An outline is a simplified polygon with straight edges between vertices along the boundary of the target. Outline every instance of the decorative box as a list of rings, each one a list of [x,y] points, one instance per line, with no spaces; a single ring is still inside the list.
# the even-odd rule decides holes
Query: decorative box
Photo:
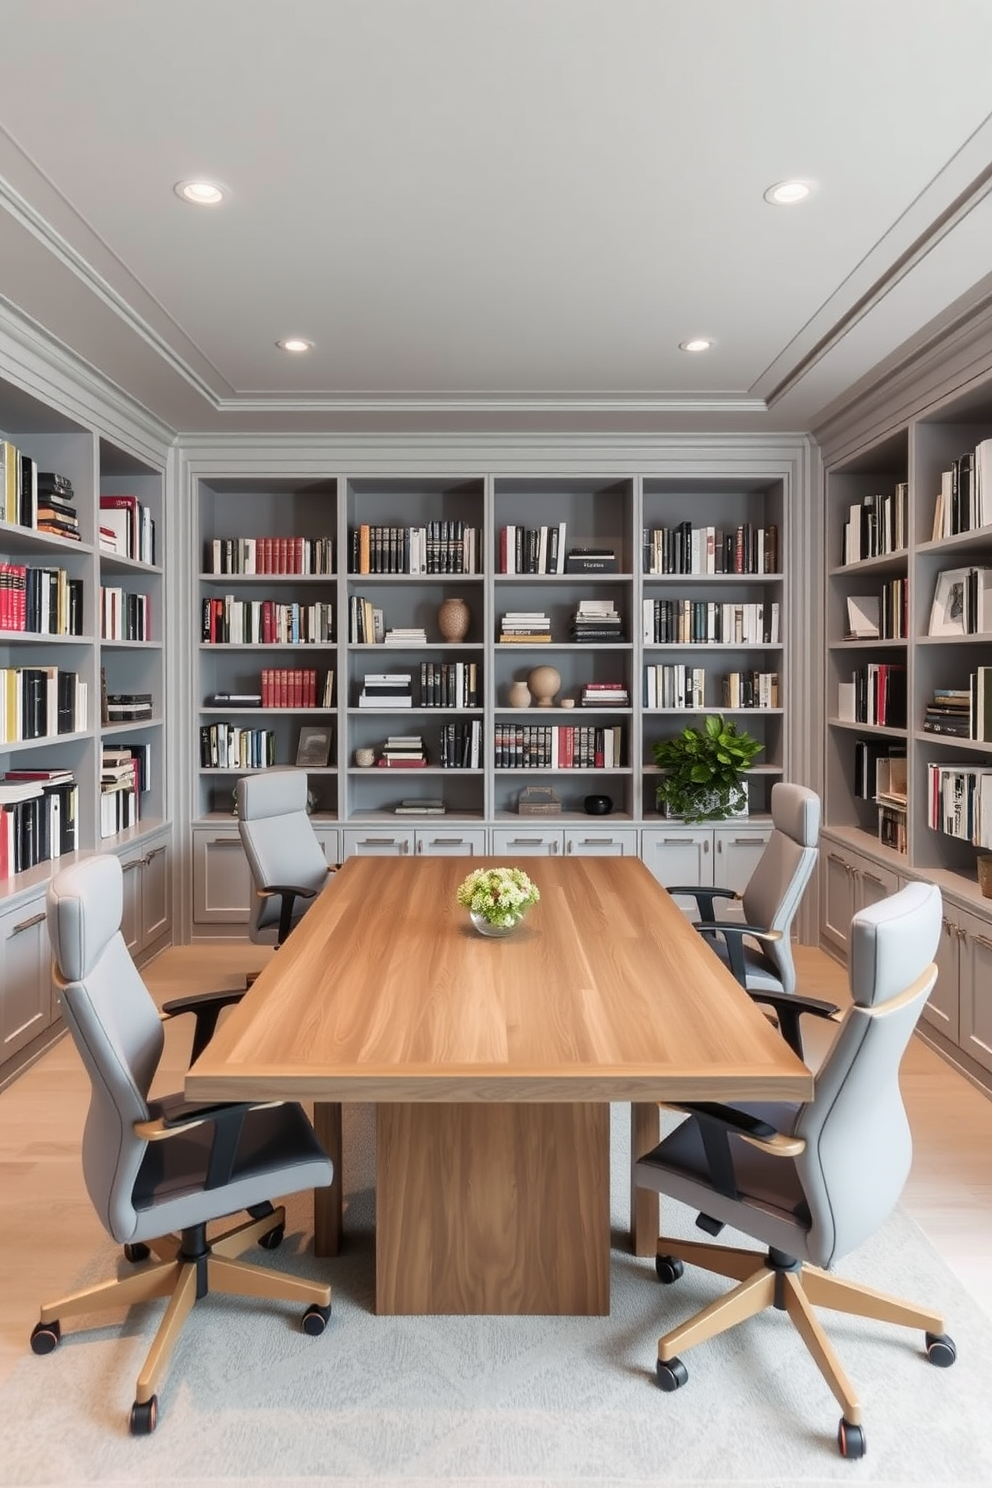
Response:
[[[561,800],[553,789],[542,787],[526,787],[521,791],[518,801],[518,813],[522,815],[537,816],[552,816],[561,814]]]

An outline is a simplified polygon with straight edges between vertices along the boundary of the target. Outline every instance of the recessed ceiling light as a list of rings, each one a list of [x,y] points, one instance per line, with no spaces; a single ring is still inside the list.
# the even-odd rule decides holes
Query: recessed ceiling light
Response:
[[[315,343],[304,338],[296,337],[289,337],[280,340],[276,343],[279,348],[290,353],[303,353],[312,350]]]
[[[812,192],[812,185],[806,181],[793,179],[780,182],[768,188],[764,194],[764,199],[773,205],[793,205],[807,200]]]
[[[204,180],[188,180],[177,183],[174,189],[177,195],[186,202],[197,205],[215,205],[222,201],[225,195],[225,190],[216,183]]]
[[[711,340],[704,338],[695,338],[679,343],[680,349],[689,352],[702,352],[710,349],[712,345]]]

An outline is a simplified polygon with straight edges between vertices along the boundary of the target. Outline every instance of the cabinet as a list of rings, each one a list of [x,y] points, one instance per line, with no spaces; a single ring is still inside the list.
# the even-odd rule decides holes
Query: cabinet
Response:
[[[171,841],[167,838],[147,841],[139,847],[126,848],[119,853],[123,876],[124,905],[122,923],[122,932],[129,950],[138,964],[148,959],[172,934],[172,880]]]
[[[194,826],[192,831],[193,905],[193,939],[244,938],[255,888],[237,828],[228,812],[226,820],[212,819]],[[341,843],[338,829],[316,821],[313,828],[329,865],[341,861]]]
[[[673,822],[663,827],[645,827],[641,834],[641,858],[662,885],[717,886],[741,892],[746,886],[771,834],[771,820],[766,818],[739,822],[688,826]],[[676,896],[676,901],[686,914],[694,916],[697,908],[695,901],[684,896]],[[741,918],[740,908],[729,902],[720,907],[720,917]]]
[[[992,936],[988,923],[965,909],[945,899],[941,940],[936,958],[939,970],[938,981],[922,1014],[926,1025],[984,1071],[992,1074]]]
[[[0,1085],[16,1069],[33,1045],[40,1048],[59,1018],[51,982],[51,955],[46,923],[44,892],[19,901],[0,911],[0,1060]]]
[[[835,951],[846,955],[848,949],[850,920],[857,911],[896,892],[901,885],[902,879],[895,869],[853,850],[837,837],[825,834],[821,839],[820,866],[822,904],[821,926],[823,935]]]

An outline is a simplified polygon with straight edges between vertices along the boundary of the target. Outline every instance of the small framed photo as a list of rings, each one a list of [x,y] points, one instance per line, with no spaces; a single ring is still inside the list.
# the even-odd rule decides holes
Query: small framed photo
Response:
[[[971,569],[944,570],[938,574],[929,625],[929,635],[934,636],[946,636],[961,635],[966,632],[967,587]]]
[[[329,726],[319,727],[301,727],[296,760],[296,766],[315,768],[328,766],[331,743],[331,730]]]

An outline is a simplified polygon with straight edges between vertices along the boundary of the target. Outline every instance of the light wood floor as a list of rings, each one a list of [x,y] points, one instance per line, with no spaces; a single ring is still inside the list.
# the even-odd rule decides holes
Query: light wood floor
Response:
[[[4,1220],[0,1242],[0,1382],[25,1352],[40,1303],[68,1290],[105,1235],[85,1194],[79,1158],[79,1141],[88,1101],[88,1083],[71,1041],[66,1037],[0,1095],[0,1180]],[[903,1088],[914,1135],[914,1168],[904,1194],[904,1205],[985,1310],[992,1316],[992,1246],[989,1239],[992,1210],[992,1102],[919,1041],[915,1039],[903,1064]],[[251,945],[171,948],[145,969],[145,979],[159,1003],[183,992],[242,985],[245,970],[258,967],[266,953]],[[839,999],[847,989],[844,973],[822,952],[800,947],[797,956],[801,989],[811,995]],[[190,1019],[179,1019],[168,1025],[166,1051],[155,1089],[179,1088],[185,1067]]]

